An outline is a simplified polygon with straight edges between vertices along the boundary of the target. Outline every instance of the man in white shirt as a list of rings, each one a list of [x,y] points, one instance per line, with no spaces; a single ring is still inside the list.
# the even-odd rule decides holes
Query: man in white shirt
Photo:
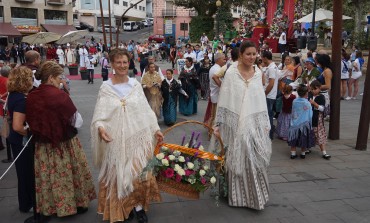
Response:
[[[220,71],[221,67],[225,65],[226,61],[225,55],[222,53],[217,53],[214,55],[215,63],[211,68],[209,72],[210,86],[210,98],[212,106],[211,113],[211,115],[207,123],[209,126],[213,126],[213,123],[215,118],[217,107],[218,98],[220,89],[220,86],[213,80],[213,76],[217,74]]]
[[[200,63],[204,58],[204,52],[200,50],[200,46],[198,44],[195,46],[195,50],[194,52],[196,56],[196,60],[194,62],[194,67],[196,70],[198,72],[200,68]]]
[[[196,62],[196,55],[194,51],[193,50],[192,46],[188,46],[186,50],[186,53],[185,53],[183,58],[191,57],[194,63]]]
[[[262,61],[267,67],[265,72],[264,73],[264,86],[266,98],[266,100],[268,112],[271,128],[270,133],[270,139],[273,139],[274,128],[273,121],[273,106],[275,103],[277,94],[278,82],[278,69],[276,65],[272,60],[272,53],[269,51],[263,51],[262,56]]]
[[[208,40],[209,42],[208,38],[204,32],[200,39],[202,47],[204,47],[207,43],[208,45]]]
[[[286,34],[284,30],[283,30],[279,38],[278,46],[279,48],[280,53],[284,53],[286,49],[286,45],[287,41],[286,38]]]

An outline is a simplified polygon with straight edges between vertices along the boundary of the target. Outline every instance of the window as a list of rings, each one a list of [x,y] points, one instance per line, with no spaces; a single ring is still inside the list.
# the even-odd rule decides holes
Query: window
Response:
[[[123,2],[123,6],[127,6],[126,7],[128,6],[128,2],[124,1]]]
[[[236,13],[237,13],[237,8],[233,8],[233,12]]]
[[[133,5],[134,4],[130,3],[130,7],[133,7]]]
[[[52,20],[66,20],[67,18],[67,13],[66,11],[50,10],[44,10],[44,13],[45,19]]]
[[[134,8],[137,9],[137,5],[135,5]]]
[[[119,0],[114,0],[114,4],[119,4]]]
[[[139,6],[139,10],[142,10],[142,6]]]
[[[143,11],[145,11],[145,7],[142,7]]]
[[[166,10],[173,10],[174,4],[172,0],[166,0]]]
[[[188,29],[188,23],[180,23],[180,30],[185,31],[189,30]]]
[[[3,17],[3,6],[0,6],[0,17]],[[1,3],[1,0],[0,1]]]
[[[11,10],[11,14],[12,18],[22,18],[37,19],[37,9],[29,8],[22,8],[12,7]]]

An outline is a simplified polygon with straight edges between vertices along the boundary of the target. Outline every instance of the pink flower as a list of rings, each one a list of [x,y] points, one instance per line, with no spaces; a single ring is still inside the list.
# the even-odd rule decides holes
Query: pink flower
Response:
[[[176,174],[176,178],[175,181],[177,182],[181,182],[182,178],[179,174]]]
[[[200,179],[202,184],[205,185],[206,183],[206,179],[203,177]]]
[[[191,170],[185,170],[185,176],[189,176],[195,172]]]
[[[165,171],[165,177],[168,178],[172,178],[174,175],[174,170],[170,168],[167,168]]]

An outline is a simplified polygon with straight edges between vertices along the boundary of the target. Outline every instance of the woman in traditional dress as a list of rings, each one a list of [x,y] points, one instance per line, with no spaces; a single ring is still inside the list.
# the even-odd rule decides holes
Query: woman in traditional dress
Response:
[[[145,176],[141,175],[143,168],[146,167],[148,161],[152,158],[156,141],[163,141],[163,135],[160,131],[155,114],[150,107],[145,97],[141,84],[134,78],[128,78],[129,54],[126,50],[114,49],[109,53],[109,58],[112,68],[116,71],[114,76],[103,83],[100,89],[91,125],[92,144],[94,163],[100,167],[99,182],[99,188],[98,213],[103,214],[103,220],[109,220],[110,222],[123,221],[132,216],[135,211],[139,222],[144,223],[148,221],[147,217],[145,213],[148,209],[150,201],[160,201],[160,193],[155,178],[149,174]]]
[[[265,96],[262,81],[262,72],[254,63],[256,59],[257,51],[254,42],[244,41],[240,48],[240,57],[239,61],[232,64],[226,72],[220,91],[216,116],[216,121],[215,134],[219,134],[224,142],[228,147],[226,155],[226,164],[228,187],[228,200],[230,206],[245,207],[262,210],[269,199],[269,188],[267,174],[267,168],[269,164],[271,153],[271,141],[269,137],[270,126]]]
[[[203,61],[202,59],[202,64],[199,71],[199,76],[201,91],[201,99],[203,100],[207,100],[209,96],[210,92],[210,86],[209,71],[211,67],[211,63],[209,59],[207,54],[205,54],[204,57]]]
[[[164,123],[167,125],[171,125],[175,124],[177,117],[177,102],[178,94],[180,93],[187,97],[187,95],[185,91],[181,88],[181,84],[175,80],[173,78],[173,70],[169,69],[166,72],[166,79],[163,80],[162,83],[161,87],[162,95],[164,99],[163,104],[163,111]]]
[[[185,61],[185,65],[182,70],[180,74],[178,79],[181,81],[182,88],[184,89],[186,93],[189,97],[188,98],[183,95],[179,95],[179,110],[182,114],[187,116],[189,115],[196,114],[197,112],[197,107],[198,99],[197,88],[199,88],[199,79],[197,75],[196,71],[193,65],[193,60],[191,57],[187,57]]]
[[[155,67],[156,68],[154,63],[150,63],[148,66],[149,69],[145,74],[142,80],[142,84],[144,91],[146,97],[148,101],[150,106],[158,118],[160,118],[161,112],[160,112],[163,100],[162,95],[160,90],[162,82],[162,80],[159,74],[155,71]]]
[[[68,42],[67,44],[67,48],[65,50],[66,59],[67,65],[74,63],[75,59],[74,50],[70,48],[70,44]]]
[[[68,94],[59,89],[62,82],[64,70],[55,62],[51,61],[47,61],[40,68],[35,77],[41,81],[41,85],[30,93],[28,95],[26,103],[26,119],[34,138],[35,146],[34,165],[35,171],[36,199],[37,213],[47,216],[55,214],[59,217],[83,213],[87,211],[90,201],[96,198],[92,176],[90,172],[85,154],[77,135],[77,128],[81,127],[83,121],[80,115]]]

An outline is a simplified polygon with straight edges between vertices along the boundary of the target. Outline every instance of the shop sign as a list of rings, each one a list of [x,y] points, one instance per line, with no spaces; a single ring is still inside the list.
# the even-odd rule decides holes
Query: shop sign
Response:
[[[40,32],[40,30],[41,30],[39,26],[22,25],[21,25],[16,26],[15,27],[20,33],[25,34],[32,34]]]

